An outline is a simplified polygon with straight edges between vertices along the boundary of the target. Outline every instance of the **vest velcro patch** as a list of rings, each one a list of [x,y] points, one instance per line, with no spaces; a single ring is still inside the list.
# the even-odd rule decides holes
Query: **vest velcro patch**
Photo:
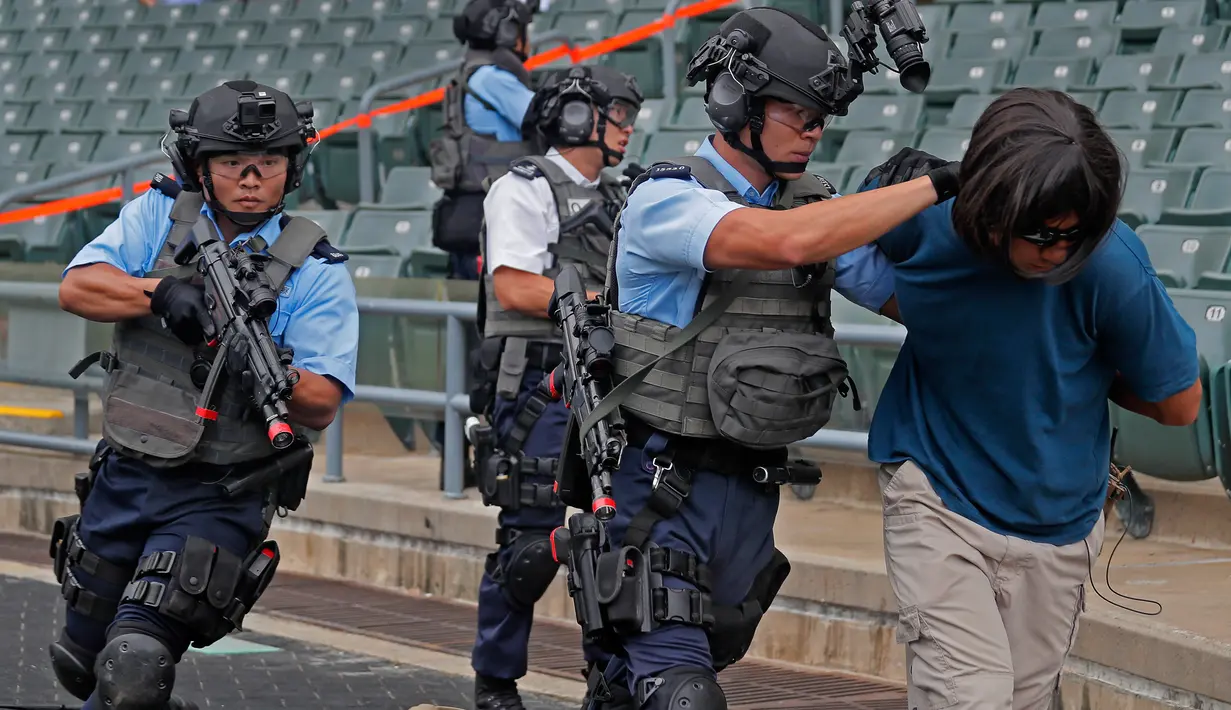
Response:
[[[182,191],[182,187],[177,181],[160,172],[154,176],[150,182],[150,187],[156,190],[167,197],[176,198]]]
[[[348,255],[329,243],[328,239],[322,239],[316,245],[310,255],[328,263],[342,263],[348,260]]]
[[[533,163],[528,161],[519,161],[510,164],[510,172],[511,172],[525,179],[530,180],[544,176],[539,167]]]
[[[663,163],[652,166],[647,172],[647,177],[651,179],[665,178],[684,179],[689,179],[691,176],[691,168],[685,165],[669,163]]]

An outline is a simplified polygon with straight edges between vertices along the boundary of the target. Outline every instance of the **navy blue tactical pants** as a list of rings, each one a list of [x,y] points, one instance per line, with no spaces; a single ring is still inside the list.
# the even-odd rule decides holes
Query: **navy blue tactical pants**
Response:
[[[221,487],[180,470],[158,471],[139,462],[112,454],[102,463],[82,510],[78,533],[87,549],[116,565],[135,569],[142,556],[163,551],[181,551],[188,536],[201,537],[242,558],[265,540],[266,530],[263,515],[265,495],[259,491],[233,499],[224,497]],[[66,631],[71,640],[95,654],[102,650],[109,637],[139,629],[143,633],[158,638],[173,654],[177,662],[193,640],[195,634],[179,621],[161,615],[154,609],[145,605],[122,603],[110,623],[66,609]],[[110,585],[90,577],[85,571],[74,567],[73,575],[86,590],[117,600],[123,593],[123,585]],[[86,703],[82,710],[105,710],[95,694]],[[152,581],[167,582],[168,577],[146,576]]]
[[[690,552],[711,570],[713,603],[734,606],[744,600],[758,574],[769,564],[774,552],[774,523],[779,504],[780,489],[755,483],[750,477],[694,470],[690,494],[675,515],[654,524],[649,540],[661,546]],[[649,633],[623,637],[623,652],[608,665],[605,675],[614,683],[624,681],[635,697],[636,683],[673,667],[690,666],[713,669],[707,634],[701,627],[668,623]],[[644,507],[650,495],[654,472],[653,456],[663,450],[667,439],[657,433],[647,442],[644,450],[626,447],[620,469],[612,482],[618,512],[608,525],[613,547],[621,545],[632,517]],[[664,574],[663,581],[668,587],[696,589],[693,584]]]
[[[505,679],[518,679],[527,673],[527,652],[533,617],[533,608],[515,604],[485,571],[481,581],[478,603],[478,630],[472,654],[472,665],[476,672],[486,676]],[[569,413],[561,400],[549,405],[532,427],[523,445],[524,456],[532,458],[558,458]],[[502,509],[498,517],[498,524],[504,528],[547,535],[565,522],[566,505],[549,507],[522,507],[516,510]],[[531,369],[524,374],[521,390],[515,401],[497,396],[493,407],[492,418],[500,442],[506,441],[517,415],[526,405],[544,374],[541,370]],[[507,544],[498,551],[498,563],[503,566],[508,562],[511,550]],[[549,485],[554,482],[554,477],[544,476],[529,481]],[[587,658],[595,659],[594,651],[586,650]]]

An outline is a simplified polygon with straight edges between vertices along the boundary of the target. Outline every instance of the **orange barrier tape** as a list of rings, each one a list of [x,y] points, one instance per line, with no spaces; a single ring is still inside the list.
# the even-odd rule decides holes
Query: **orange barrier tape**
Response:
[[[673,26],[677,20],[698,16],[734,3],[737,0],[698,0],[646,24],[592,44],[574,48],[564,45],[538,53],[524,62],[527,69],[532,70],[566,57],[575,65],[649,38]],[[90,208],[121,199],[124,194],[119,186],[94,192],[64,198],[0,213],[0,225],[15,223]],[[317,142],[352,127],[369,128],[374,117],[413,110],[443,101],[445,90],[441,87],[390,105],[381,107],[318,130]],[[149,181],[143,181],[132,185],[134,194],[138,195],[149,189]]]

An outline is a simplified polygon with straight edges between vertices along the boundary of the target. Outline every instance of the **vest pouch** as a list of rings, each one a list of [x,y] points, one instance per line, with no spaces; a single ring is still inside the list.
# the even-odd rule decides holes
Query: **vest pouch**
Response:
[[[448,192],[457,188],[464,159],[460,142],[456,139],[446,134],[433,139],[430,143],[428,152],[431,169],[430,173],[432,181],[442,190]]]
[[[109,386],[103,401],[104,418],[103,433],[109,441],[121,447],[149,457],[148,463],[156,467],[174,466],[192,458],[205,430],[205,420],[197,416],[197,404],[192,394],[160,380],[145,376],[122,366],[111,372]]]
[[[707,383],[710,409],[716,428],[723,437],[750,448],[767,449],[787,446],[813,435],[829,421],[835,399],[848,375],[848,369],[833,339],[823,334],[779,331],[735,331],[725,335],[719,340],[709,366]]]

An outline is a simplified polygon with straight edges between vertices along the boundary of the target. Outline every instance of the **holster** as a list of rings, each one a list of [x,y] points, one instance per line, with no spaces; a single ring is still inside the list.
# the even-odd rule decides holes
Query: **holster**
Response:
[[[482,340],[479,345],[471,354],[471,376],[472,386],[469,394],[471,411],[480,414],[488,414],[493,404],[497,386],[498,371],[504,339],[492,337]]]
[[[74,490],[80,505],[83,508],[93,486],[95,478],[103,463],[113,450],[105,440],[100,440],[95,452],[90,459],[87,471],[75,474],[74,479]]]
[[[275,506],[294,511],[305,497],[314,454],[313,446],[306,438],[300,437],[286,451],[249,472],[242,474],[221,484],[227,497],[236,497],[258,490],[273,487]]]
[[[759,623],[777,595],[790,572],[790,562],[780,550],[775,549],[769,564],[757,575],[744,601],[733,607],[715,605],[713,609],[714,625],[707,631],[715,669],[719,671],[743,658],[749,650]]]

